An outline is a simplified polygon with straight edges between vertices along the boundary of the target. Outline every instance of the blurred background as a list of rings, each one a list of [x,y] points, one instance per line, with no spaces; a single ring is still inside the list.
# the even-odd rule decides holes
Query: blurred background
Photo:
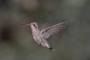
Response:
[[[0,0],[0,60],[90,60],[90,0]],[[38,45],[33,39],[31,32],[31,28],[27,26],[22,26],[19,24],[24,24],[33,22],[37,22],[40,25],[44,23],[48,23],[49,25],[53,25],[62,22],[66,22],[64,21],[68,21],[68,24],[64,30],[50,37],[48,40],[49,44],[56,50],[54,52],[49,50],[46,48],[39,46]]]

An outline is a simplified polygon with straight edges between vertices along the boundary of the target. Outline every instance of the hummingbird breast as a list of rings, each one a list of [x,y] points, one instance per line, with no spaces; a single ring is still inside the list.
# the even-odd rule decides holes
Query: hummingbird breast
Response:
[[[36,27],[31,26],[32,34],[35,41],[40,45],[41,41],[40,32],[36,29],[34,28]]]
[[[50,47],[47,41],[42,37],[38,34],[33,34],[36,36],[33,36],[34,40],[40,45],[45,47],[50,48]]]

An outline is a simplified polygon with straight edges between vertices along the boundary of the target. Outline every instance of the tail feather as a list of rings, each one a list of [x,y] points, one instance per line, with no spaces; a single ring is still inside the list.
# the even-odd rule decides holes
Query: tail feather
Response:
[[[55,51],[52,47],[48,48],[52,51]]]

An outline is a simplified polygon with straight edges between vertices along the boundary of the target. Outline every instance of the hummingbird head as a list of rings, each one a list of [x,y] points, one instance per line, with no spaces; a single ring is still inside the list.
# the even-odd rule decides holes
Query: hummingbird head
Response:
[[[35,22],[33,22],[29,25],[31,25],[31,27],[38,28],[38,24]]]

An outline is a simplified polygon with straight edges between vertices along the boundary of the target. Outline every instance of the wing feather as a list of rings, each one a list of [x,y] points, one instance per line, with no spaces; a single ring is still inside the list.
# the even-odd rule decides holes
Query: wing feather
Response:
[[[40,33],[42,37],[46,39],[50,37],[51,35],[56,33],[63,29],[64,27],[65,29],[65,25],[66,26],[68,22],[61,22],[63,23],[59,23],[50,27],[44,28],[46,29],[41,30],[41,33]]]

